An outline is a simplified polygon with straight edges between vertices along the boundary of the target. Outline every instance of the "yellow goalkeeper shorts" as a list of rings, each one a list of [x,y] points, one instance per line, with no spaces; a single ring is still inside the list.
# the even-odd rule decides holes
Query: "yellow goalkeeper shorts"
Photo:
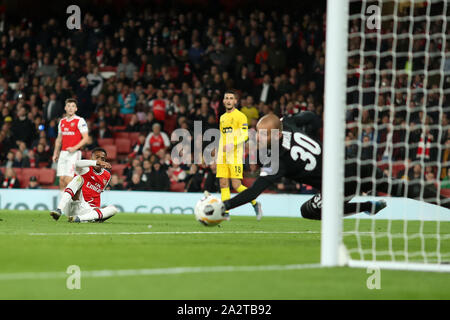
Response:
[[[239,179],[243,180],[243,164],[217,164],[217,168],[216,177],[219,178],[224,178]]]

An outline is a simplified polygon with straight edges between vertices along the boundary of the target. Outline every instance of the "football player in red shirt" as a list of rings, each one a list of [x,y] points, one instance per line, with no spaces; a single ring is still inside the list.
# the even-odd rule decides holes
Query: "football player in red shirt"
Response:
[[[55,146],[52,161],[57,162],[57,175],[59,178],[60,190],[63,191],[72,179],[75,173],[75,162],[81,159],[81,153],[80,149],[88,142],[88,127],[85,119],[76,115],[77,107],[77,101],[74,99],[67,99],[65,105],[66,117],[60,120],[58,127],[58,135],[55,142]]]
[[[100,221],[101,222],[115,215],[119,211],[116,207],[111,205],[103,208],[100,207],[101,201],[100,196],[108,184],[111,178],[110,172],[104,169],[110,169],[111,165],[106,160],[107,154],[105,150],[101,148],[95,148],[92,152],[91,160],[78,160],[75,165],[77,174],[70,182],[67,186],[57,208],[49,213],[57,221],[62,214],[67,214],[69,222]]]

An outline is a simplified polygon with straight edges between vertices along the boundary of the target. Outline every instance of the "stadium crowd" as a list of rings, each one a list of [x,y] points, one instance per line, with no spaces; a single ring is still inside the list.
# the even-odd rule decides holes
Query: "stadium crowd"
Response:
[[[218,12],[213,16],[194,11],[182,12],[145,10],[137,13],[127,12],[118,20],[107,14],[99,16],[84,12],[81,30],[69,30],[56,17],[40,22],[25,19],[13,25],[3,15],[0,33],[0,157],[2,168],[2,187],[28,187],[28,180],[37,180],[33,175],[20,184],[15,170],[26,168],[54,168],[51,158],[59,120],[64,114],[64,100],[75,96],[78,102],[78,115],[86,119],[91,141],[84,147],[86,157],[95,146],[114,146],[108,150],[113,169],[110,190],[165,190],[194,192],[204,190],[215,192],[219,190],[214,165],[177,165],[171,161],[170,154],[173,143],[169,140],[173,130],[179,128],[193,130],[194,121],[201,121],[203,130],[218,127],[218,119],[224,112],[222,100],[224,90],[235,87],[240,93],[240,110],[247,116],[250,130],[254,130],[260,116],[273,112],[282,118],[307,110],[321,117],[323,111],[325,36],[324,14],[318,10],[304,14],[255,11],[247,12]],[[436,164],[429,169],[410,167],[405,175],[421,174],[434,181],[443,180],[442,188],[450,188],[448,166],[450,139],[448,130],[436,137],[438,130],[430,128],[425,135],[431,141],[441,140],[442,148],[430,148],[428,142],[424,142],[425,150],[405,152],[407,145],[387,152],[381,148],[373,150],[375,144],[364,144],[375,139],[383,145],[390,133],[388,124],[415,126],[409,119],[409,109],[392,117],[387,110],[379,123],[373,123],[375,108],[364,107],[375,104],[375,98],[364,95],[363,108],[349,108],[347,119],[349,123],[359,119],[366,125],[363,131],[348,130],[346,151],[348,159],[359,155],[371,159],[374,151],[381,163],[392,152],[392,160],[402,160],[406,155],[416,166],[415,159],[423,154],[431,162],[441,161],[445,164],[437,177]],[[281,180],[272,191],[313,193],[310,187]],[[383,112],[384,105],[405,106],[406,95],[400,92],[393,103],[386,93],[377,98],[377,104]],[[258,175],[258,166],[245,163],[245,185]],[[357,57],[348,60],[352,68],[374,69],[373,61],[368,60],[366,66],[359,66]],[[349,105],[358,104],[358,91],[348,93]],[[423,78],[415,77],[410,86],[423,88]],[[349,85],[359,82],[359,74],[349,73]],[[363,87],[373,84],[374,76],[364,76]],[[418,143],[423,133],[418,125],[419,132],[411,131]],[[397,129],[393,134],[393,141],[404,141]],[[426,119],[431,125],[437,121],[435,112]],[[419,112],[414,118],[419,124],[423,116]],[[390,68],[390,63],[387,58],[382,67]],[[386,76],[387,87],[395,87]],[[428,101],[437,103],[430,94]],[[448,116],[441,120],[447,126]],[[358,44],[350,40],[350,47]],[[418,98],[407,101],[416,103]]]

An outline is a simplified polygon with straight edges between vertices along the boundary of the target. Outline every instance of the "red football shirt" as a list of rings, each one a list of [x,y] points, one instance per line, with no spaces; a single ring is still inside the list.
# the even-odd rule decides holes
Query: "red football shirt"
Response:
[[[70,147],[77,145],[82,139],[82,133],[88,132],[87,122],[82,118],[75,115],[71,119],[65,118],[61,119],[58,125],[58,131],[62,136],[62,145],[61,150],[66,151]]]
[[[87,172],[81,175],[84,181],[82,188],[82,192],[84,200],[89,203],[93,207],[100,207],[101,203],[100,195],[104,190],[108,184],[111,178],[111,174],[106,170],[102,169],[98,174],[94,169],[94,167],[89,167]]]

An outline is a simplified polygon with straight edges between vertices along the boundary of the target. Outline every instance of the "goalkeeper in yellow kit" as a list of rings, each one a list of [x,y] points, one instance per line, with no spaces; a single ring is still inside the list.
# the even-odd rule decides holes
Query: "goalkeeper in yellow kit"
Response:
[[[219,180],[221,191],[222,202],[230,199],[230,190],[229,181],[231,178],[231,186],[239,193],[248,189],[242,184],[243,174],[243,163],[244,145],[248,137],[248,125],[246,115],[241,112],[236,108],[238,101],[238,94],[233,90],[229,90],[225,92],[223,101],[226,111],[220,118],[220,132],[221,132],[217,157],[217,171],[216,176]],[[262,216],[261,204],[255,200],[251,201],[258,221]]]

